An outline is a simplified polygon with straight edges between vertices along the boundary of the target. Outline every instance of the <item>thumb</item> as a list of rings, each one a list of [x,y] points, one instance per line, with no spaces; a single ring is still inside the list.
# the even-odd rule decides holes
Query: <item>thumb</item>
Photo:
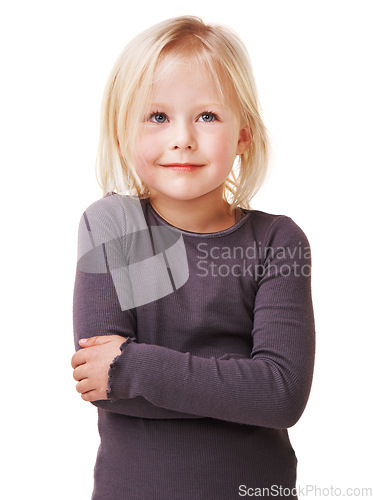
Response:
[[[83,347],[90,347],[96,345],[101,345],[110,342],[109,336],[103,335],[105,336],[95,336],[88,338],[83,338],[79,340],[79,344]]]

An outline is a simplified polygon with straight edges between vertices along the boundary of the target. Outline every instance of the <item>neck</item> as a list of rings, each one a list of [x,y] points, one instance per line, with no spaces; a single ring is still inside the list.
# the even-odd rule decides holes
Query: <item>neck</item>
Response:
[[[204,196],[193,200],[164,199],[162,196],[151,192],[150,199],[152,206],[157,213],[168,222],[178,228],[188,231],[202,233],[217,232],[229,228],[235,224],[235,214],[230,210],[230,206],[227,202],[223,200],[222,196],[217,199],[216,194],[213,198]]]

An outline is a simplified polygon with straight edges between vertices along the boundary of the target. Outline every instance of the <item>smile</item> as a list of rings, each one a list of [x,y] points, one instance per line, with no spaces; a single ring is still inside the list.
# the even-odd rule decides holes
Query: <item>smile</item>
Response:
[[[179,171],[193,171],[204,166],[204,164],[183,163],[174,163],[170,164],[163,164],[159,165],[161,166],[168,169]]]

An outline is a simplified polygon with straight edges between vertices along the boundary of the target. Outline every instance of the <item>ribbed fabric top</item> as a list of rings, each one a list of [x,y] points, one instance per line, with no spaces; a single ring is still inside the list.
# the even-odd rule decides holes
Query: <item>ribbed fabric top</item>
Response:
[[[93,499],[225,500],[239,498],[243,488],[262,488],[261,498],[272,498],[276,487],[295,489],[297,461],[286,430],[300,418],[308,399],[312,378],[314,358],[314,325],[311,290],[309,242],[303,232],[289,217],[252,210],[242,210],[234,226],[216,233],[195,233],[179,230],[170,225],[156,213],[149,202],[112,193],[89,206],[81,218],[78,241],[78,262],[75,282],[73,312],[75,349],[80,338],[114,333],[129,339],[121,345],[121,354],[114,359],[108,375],[108,400],[96,401],[101,442],[95,467]],[[285,498],[297,498],[286,491]]]

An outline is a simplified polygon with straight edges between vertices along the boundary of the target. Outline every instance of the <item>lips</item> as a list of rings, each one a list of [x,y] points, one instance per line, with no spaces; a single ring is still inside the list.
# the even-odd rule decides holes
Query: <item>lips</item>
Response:
[[[173,170],[184,171],[191,171],[195,170],[204,166],[204,164],[190,163],[172,163],[168,164],[161,164],[162,167]]]

